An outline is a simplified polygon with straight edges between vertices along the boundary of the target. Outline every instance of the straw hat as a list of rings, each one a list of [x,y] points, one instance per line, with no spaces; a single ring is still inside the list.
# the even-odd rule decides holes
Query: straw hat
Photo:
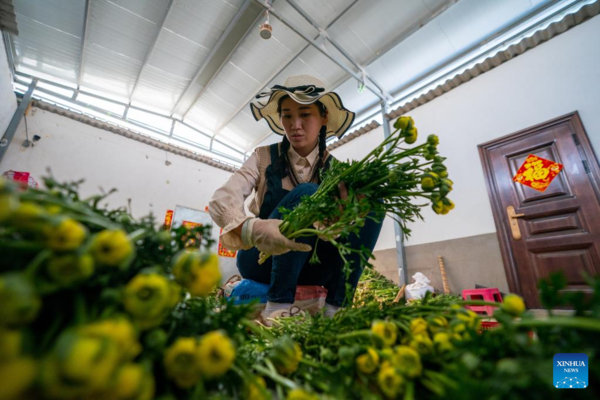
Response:
[[[272,131],[283,136],[285,132],[280,122],[280,117],[277,111],[279,100],[282,96],[288,95],[296,102],[302,104],[311,104],[319,100],[324,104],[328,112],[327,137],[336,136],[339,138],[350,128],[355,118],[355,114],[344,107],[339,95],[333,92],[326,92],[324,83],[316,78],[308,75],[288,76],[283,86],[277,85],[273,86],[269,91],[258,94],[255,98],[264,100],[259,100],[255,103],[250,104],[253,116],[258,121],[264,118],[267,122]]]

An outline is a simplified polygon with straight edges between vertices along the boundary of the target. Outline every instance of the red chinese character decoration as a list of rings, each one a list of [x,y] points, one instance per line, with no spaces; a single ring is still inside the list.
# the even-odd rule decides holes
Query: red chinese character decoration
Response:
[[[218,250],[218,255],[224,257],[229,257],[234,258],[236,255],[236,251],[231,251],[227,249],[224,247],[223,246],[221,242],[221,240],[219,237]],[[222,233],[223,229],[221,229],[220,231],[220,235]]]
[[[518,182],[540,192],[544,192],[551,182],[562,169],[564,165],[530,154],[514,176],[513,181]]]
[[[174,211],[172,210],[167,210],[164,221],[164,226],[166,229],[170,229],[171,227]]]

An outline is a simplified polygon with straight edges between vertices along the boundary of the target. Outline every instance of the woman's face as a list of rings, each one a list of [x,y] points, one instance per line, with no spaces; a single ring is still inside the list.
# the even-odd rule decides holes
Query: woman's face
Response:
[[[290,143],[299,155],[306,156],[313,150],[317,143],[321,127],[327,123],[327,116],[322,117],[316,104],[303,105],[296,102],[290,98],[286,98],[281,104],[281,123],[285,131],[287,137]]]

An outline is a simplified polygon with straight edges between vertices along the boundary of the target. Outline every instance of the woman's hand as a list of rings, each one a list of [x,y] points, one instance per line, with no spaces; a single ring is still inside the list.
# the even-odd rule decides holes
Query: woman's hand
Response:
[[[308,252],[313,248],[309,245],[296,242],[287,238],[280,233],[279,226],[283,221],[276,219],[254,219],[252,222],[252,231],[251,236],[254,247],[255,245],[262,253],[273,255],[279,255],[284,254],[290,251],[297,251]]]

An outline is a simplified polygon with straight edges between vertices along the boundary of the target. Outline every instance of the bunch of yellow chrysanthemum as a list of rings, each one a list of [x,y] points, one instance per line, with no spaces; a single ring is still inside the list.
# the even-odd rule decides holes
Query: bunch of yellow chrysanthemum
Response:
[[[213,331],[205,334],[198,339],[191,337],[180,337],[165,351],[163,360],[167,374],[175,383],[178,386],[182,388],[190,388],[196,385],[202,379],[211,379],[219,377],[225,374],[232,367],[236,353],[234,345],[232,341],[226,334],[221,331]]]

